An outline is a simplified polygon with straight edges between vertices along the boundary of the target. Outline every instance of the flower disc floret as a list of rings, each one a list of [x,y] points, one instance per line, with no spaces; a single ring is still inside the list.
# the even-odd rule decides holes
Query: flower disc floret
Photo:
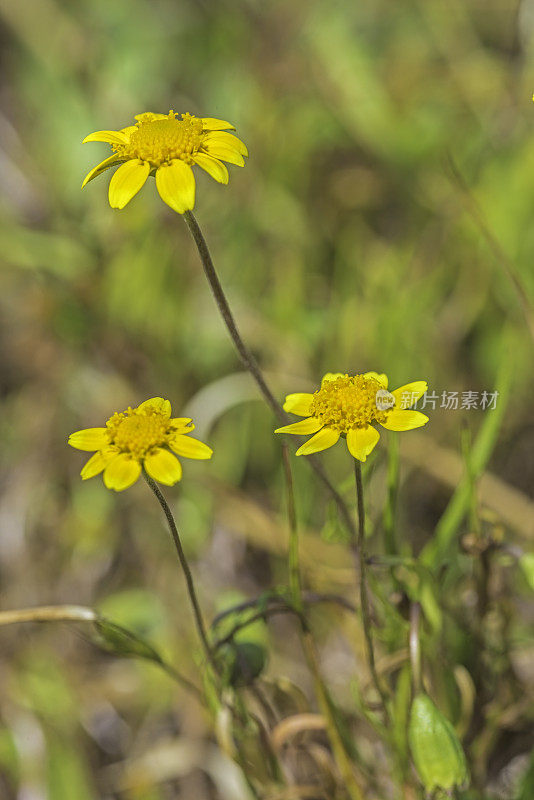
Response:
[[[127,160],[136,159],[149,162],[153,167],[158,167],[175,159],[180,159],[190,163],[194,163],[192,156],[199,150],[202,142],[203,125],[201,120],[188,114],[183,115],[182,119],[178,120],[172,110],[167,118],[161,119],[149,119],[143,122],[138,122],[135,130],[130,134],[127,144],[112,144],[113,150]]]
[[[110,445],[117,447],[122,453],[130,453],[135,459],[143,459],[152,452],[155,448],[167,445],[170,437],[177,432],[178,426],[164,416],[158,409],[150,407],[145,410],[132,409],[130,406],[125,412],[115,412],[106,424]]]
[[[318,418],[326,426],[345,434],[351,429],[365,427],[373,422],[385,423],[388,411],[379,409],[377,402],[377,393],[384,389],[383,385],[373,377],[367,377],[360,374],[353,376],[345,375],[325,382],[314,394],[310,409],[311,416]]]

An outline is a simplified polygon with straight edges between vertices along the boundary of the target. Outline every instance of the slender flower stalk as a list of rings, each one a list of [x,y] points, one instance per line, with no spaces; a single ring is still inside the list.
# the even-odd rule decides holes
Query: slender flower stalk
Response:
[[[217,669],[213,655],[207,636],[206,629],[196,592],[192,575],[179,535],[173,515],[167,502],[155,481],[145,472],[144,478],[156,497],[166,517],[184,575],[198,633],[208,661],[217,674]]]
[[[372,635],[372,628],[370,608],[367,587],[365,548],[365,514],[361,462],[355,458],[354,464],[357,500],[358,524],[358,539],[353,545],[358,561],[360,580],[360,599],[364,634],[367,647],[370,671],[373,682],[382,702],[385,717],[389,722],[389,714],[387,697],[381,685],[376,668],[375,656]]]
[[[328,737],[343,780],[349,796],[352,800],[364,800],[364,795],[356,780],[351,762],[345,748],[342,737],[339,731],[333,709],[332,701],[327,687],[320,672],[315,646],[309,630],[304,629],[301,636],[301,640],[307,663],[314,680],[315,690],[321,712],[325,720]]]
[[[255,359],[244,343],[238,331],[235,321],[218,276],[205,239],[195,217],[191,211],[186,211],[183,216],[197,247],[204,270],[207,279],[219,310],[232,340],[244,366],[251,374],[258,385],[263,396],[275,414],[285,419],[285,414],[269,388]]]
[[[333,752],[351,800],[363,800],[363,794],[356,780],[350,759],[339,731],[331,697],[320,671],[315,645],[304,613],[299,562],[299,542],[293,482],[287,444],[283,444],[283,462],[287,491],[288,516],[290,531],[289,554],[288,562],[291,598],[294,609],[298,616],[301,630],[301,642],[307,664],[313,678],[316,695],[321,712],[325,720],[326,729]]]
[[[398,545],[396,535],[396,510],[399,485],[399,445],[396,437],[392,437],[388,443],[387,491],[387,500],[384,509],[383,516],[384,538],[385,552],[389,555],[398,555]]]
[[[287,491],[288,516],[289,524],[289,540],[288,561],[289,583],[292,604],[299,614],[303,614],[303,603],[301,581],[299,558],[299,542],[294,495],[293,481],[287,443],[284,442],[282,446],[282,455]]]
[[[275,397],[268,385],[262,372],[256,360],[245,344],[240,334],[213,262],[207,243],[192,211],[188,210],[183,215],[197,248],[207,280],[222,318],[243,365],[256,381],[262,395],[273,412],[282,422],[286,423],[289,417]],[[328,478],[317,460],[310,457],[309,460],[313,469],[331,494],[352,536],[356,534],[352,518],[345,502]]]

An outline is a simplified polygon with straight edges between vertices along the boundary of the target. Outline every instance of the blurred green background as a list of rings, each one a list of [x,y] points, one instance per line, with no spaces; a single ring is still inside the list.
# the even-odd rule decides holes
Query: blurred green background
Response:
[[[533,529],[534,433],[531,378],[534,263],[533,7],[530,2],[413,0],[354,5],[346,2],[172,2],[168,0],[0,0],[0,201],[1,471],[0,588],[2,609],[61,603],[105,607],[110,616],[145,633],[194,676],[192,627],[182,584],[158,509],[143,482],[119,496],[105,490],[100,478],[82,483],[78,476],[85,456],[65,445],[70,431],[102,424],[112,413],[157,394],[171,399],[175,413],[195,416],[198,435],[216,450],[212,463],[185,462],[183,482],[168,492],[210,618],[231,589],[250,597],[285,580],[284,490],[274,420],[239,363],[218,315],[184,222],[158,199],[153,181],[120,213],[108,207],[108,172],[80,191],[84,175],[110,152],[105,144],[80,144],[90,131],[126,127],[140,111],[181,111],[231,120],[251,152],[244,170],[233,166],[228,187],[217,185],[197,169],[197,214],[242,332],[279,395],[314,388],[325,371],[385,371],[393,387],[425,378],[433,391],[501,391],[479,502],[485,514],[505,524],[507,542],[523,548]],[[31,626],[0,629],[0,797],[5,798],[236,798],[246,796],[236,774],[210,742],[206,718],[156,668],[100,654],[82,629]],[[425,430],[403,435],[398,534],[417,553],[429,540],[463,471],[461,430],[475,440],[490,412],[436,408]],[[311,544],[306,576],[311,587],[352,589],[352,577],[340,544],[323,542],[341,535],[322,489],[302,461],[294,464],[299,514]],[[369,549],[379,550],[389,442],[386,434],[366,474],[369,515],[377,534]],[[307,686],[299,657],[276,625],[269,671]],[[355,667],[339,637],[329,644],[324,668],[343,702]],[[329,472],[352,504],[350,457],[341,446],[323,456]],[[327,641],[334,615],[322,610],[316,622]],[[518,580],[520,595],[526,589],[509,566],[502,591]],[[452,547],[468,528],[460,518],[451,535]],[[521,639],[526,613],[521,602],[517,624]]]

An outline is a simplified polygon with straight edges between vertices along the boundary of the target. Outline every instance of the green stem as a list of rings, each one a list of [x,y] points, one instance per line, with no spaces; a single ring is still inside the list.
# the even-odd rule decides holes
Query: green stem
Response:
[[[243,365],[255,380],[264,398],[273,412],[282,422],[287,423],[289,418],[271,391],[256,360],[245,344],[239,332],[213,262],[208,246],[196,219],[191,211],[186,211],[183,216],[195,243],[200,257],[207,280],[222,318]],[[345,501],[327,477],[320,463],[312,455],[307,458],[316,473],[333,497],[351,535],[355,535],[355,531],[353,521]]]
[[[468,184],[451,155],[448,156],[448,165],[452,178],[462,195],[466,209],[482,235],[500,268],[513,287],[520,305],[531,337],[534,342],[534,310],[525,285],[513,262],[504,251],[489,226],[482,210]]]
[[[468,496],[468,518],[471,531],[480,536],[481,530],[480,519],[478,513],[477,482],[477,477],[473,469],[472,460],[472,441],[471,430],[465,421],[460,432],[460,440],[461,448],[465,469],[465,478]]]
[[[145,480],[154,493],[165,515],[175,546],[181,566],[183,570],[186,581],[187,588],[193,611],[195,622],[200,639],[207,658],[207,659],[217,675],[217,668],[213,656],[212,650],[208,640],[205,626],[197,596],[191,571],[185,555],[174,518],[169,506],[158,486],[151,477],[144,473]]]
[[[314,681],[315,692],[317,697],[320,710],[325,720],[327,734],[342,777],[345,782],[347,791],[352,800],[363,800],[363,794],[356,780],[351,763],[337,725],[329,692],[320,672],[315,647],[309,630],[303,625],[301,640],[306,660]]]
[[[299,558],[299,540],[295,505],[293,481],[288,449],[288,445],[284,442],[282,446],[282,455],[287,491],[288,516],[289,524],[289,543],[288,564],[290,593],[293,606],[297,613],[302,614],[303,610],[303,604]]]
[[[262,394],[276,416],[285,421],[286,416],[267,384],[255,359],[243,341],[239,332],[218,276],[205,239],[195,217],[191,211],[186,211],[183,216],[197,247],[205,273],[218,308],[235,347],[245,368],[249,371],[258,385]]]
[[[398,545],[396,539],[396,512],[399,478],[399,456],[398,437],[390,437],[388,444],[387,492],[387,501],[385,506],[383,518],[384,530],[385,550],[388,555],[398,555]]]
[[[421,669],[421,659],[420,636],[419,630],[421,610],[420,603],[415,602],[411,604],[410,613],[409,648],[413,692],[414,696],[420,693],[422,688]]]
[[[389,714],[387,697],[381,685],[376,668],[375,656],[372,635],[372,626],[369,599],[367,589],[367,584],[365,550],[365,516],[363,486],[361,464],[359,460],[354,459],[354,464],[357,500],[358,524],[358,536],[356,544],[356,548],[360,577],[360,599],[364,634],[367,646],[369,665],[371,676],[382,703],[385,718],[389,722]]]
[[[258,607],[263,608],[266,604],[274,603],[280,605],[287,606],[285,595],[272,592],[267,597],[263,594],[258,597],[239,603],[228,608],[218,614],[214,619],[211,626],[214,628],[224,619],[231,614],[239,613],[249,609]],[[302,593],[304,603],[311,605],[319,603],[328,603],[337,604],[353,614],[356,611],[355,606],[343,597],[335,594],[326,594],[311,592],[307,591]]]
[[[363,795],[355,777],[350,760],[338,728],[329,691],[321,675],[314,643],[307,621],[304,615],[299,559],[299,541],[292,474],[287,444],[284,443],[282,453],[285,479],[286,483],[290,534],[288,563],[291,598],[294,612],[298,615],[301,629],[301,641],[306,661],[312,675],[319,707],[325,720],[326,729],[330,744],[351,800],[363,800]]]

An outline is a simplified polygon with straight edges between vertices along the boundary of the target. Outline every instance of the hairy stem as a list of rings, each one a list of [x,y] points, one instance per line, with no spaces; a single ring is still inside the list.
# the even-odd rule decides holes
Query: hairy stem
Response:
[[[360,578],[360,598],[363,628],[367,647],[370,671],[373,682],[381,700],[385,717],[389,722],[389,715],[387,697],[380,682],[376,668],[372,630],[370,607],[367,586],[365,551],[365,515],[362,474],[360,461],[354,458],[354,464],[357,500],[358,524],[358,536],[356,544],[356,551],[358,562]]]
[[[301,586],[301,582],[299,558],[299,543],[294,494],[294,488],[288,449],[288,445],[284,442],[282,448],[282,455],[285,478],[287,490],[287,500],[289,527],[289,542],[288,565],[290,594],[293,606],[298,613],[303,613],[303,602]]]
[[[389,443],[387,477],[387,501],[384,510],[383,516],[385,552],[389,555],[396,555],[398,552],[398,544],[396,538],[396,511],[399,482],[399,454],[398,437],[390,437]]]
[[[191,211],[186,211],[183,216],[196,245],[209,285],[222,318],[243,365],[255,380],[264,398],[276,417],[284,423],[288,422],[288,416],[276,399],[268,385],[256,360],[245,344],[239,332],[227,299],[221,284],[205,239],[195,217]],[[316,473],[333,497],[351,535],[355,535],[354,524],[346,503],[325,474],[320,463],[311,455],[307,459]]]
[[[243,341],[239,332],[211,257],[208,247],[201,230],[192,212],[188,211],[183,215],[197,247],[205,273],[218,308],[235,347],[245,368],[249,371],[258,385],[263,396],[275,415],[285,421],[286,415],[269,388],[255,359]]]
[[[183,570],[186,581],[187,588],[193,611],[197,631],[207,658],[216,674],[217,670],[212,651],[207,636],[206,629],[197,596],[191,571],[185,555],[174,518],[169,506],[158,486],[153,479],[145,473],[144,476],[147,483],[152,490],[158,501],[165,515],[175,546],[181,566]]]
[[[320,671],[314,642],[304,613],[299,560],[299,548],[298,529],[294,493],[294,488],[287,444],[283,444],[283,462],[287,493],[287,505],[290,535],[288,563],[291,600],[293,606],[292,610],[298,615],[301,629],[301,641],[306,661],[313,678],[316,695],[321,712],[324,718],[329,741],[349,796],[353,800],[363,800],[363,794],[356,780],[338,725],[331,697]]]

